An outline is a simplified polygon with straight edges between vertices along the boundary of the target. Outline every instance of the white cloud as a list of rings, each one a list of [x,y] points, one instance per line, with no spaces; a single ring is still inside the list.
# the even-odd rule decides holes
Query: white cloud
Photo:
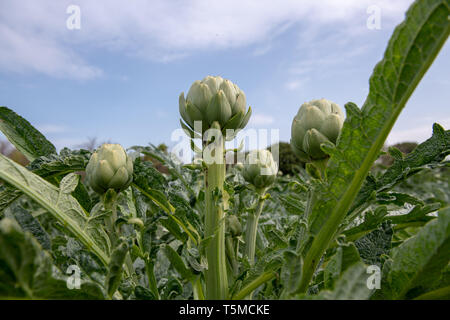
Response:
[[[271,124],[274,122],[274,118],[272,116],[263,114],[252,114],[249,124],[252,126],[262,126]]]
[[[0,69],[12,72],[23,72],[30,71],[40,73],[59,78],[64,78],[87,79],[100,76],[102,72],[99,68],[86,64],[83,60],[70,49],[65,48],[52,39],[47,39],[43,37],[39,38],[32,34],[29,35],[21,33],[6,26],[0,24],[0,41],[2,44],[2,50],[0,50]]]
[[[256,56],[260,56],[265,54],[271,50],[272,46],[269,44],[266,45],[258,47],[253,51],[253,55]]]
[[[420,124],[414,127],[406,129],[393,129],[389,135],[386,142],[389,145],[402,142],[416,142],[420,143],[426,140],[432,136],[432,126],[434,122],[438,123],[446,129],[450,128],[450,118],[441,119],[437,121],[432,121],[429,117],[422,119]]]
[[[297,80],[293,80],[286,83],[285,85],[288,90],[297,90],[303,87],[308,79],[306,78],[307,79]]]
[[[74,148],[79,148],[81,144],[85,144],[87,139],[85,138],[55,138],[53,139],[49,139],[53,144],[56,148],[58,150],[60,150],[65,147]]]
[[[81,9],[81,30],[70,30],[66,29],[67,6],[72,4],[72,0],[54,1],[48,0],[32,1],[2,0],[0,15],[0,41],[2,48],[0,55],[0,68],[4,70],[24,72],[31,71],[62,78],[88,79],[100,76],[103,72],[81,57],[91,50],[112,50],[164,62],[182,58],[196,50],[217,50],[255,45],[255,54],[263,54],[269,50],[271,40],[297,23],[301,23],[303,33],[313,35],[311,30],[320,28],[324,24],[340,23],[351,24],[356,18],[367,15],[366,8],[370,5],[379,5],[382,9],[382,18],[386,19],[403,14],[411,0],[391,1],[386,0],[308,1],[289,0],[279,1],[264,0],[256,1],[228,0],[225,6],[223,1],[194,0],[190,1],[137,0],[130,2],[116,0],[102,1],[78,0],[77,4]]]
[[[55,124],[45,124],[37,126],[37,129],[45,135],[47,134],[51,134],[67,132],[68,130],[68,128],[64,126]]]

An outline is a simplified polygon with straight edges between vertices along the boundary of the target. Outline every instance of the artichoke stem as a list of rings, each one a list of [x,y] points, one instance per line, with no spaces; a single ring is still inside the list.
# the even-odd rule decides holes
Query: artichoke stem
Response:
[[[205,300],[205,298],[203,292],[202,284],[199,276],[197,278],[191,281],[191,282],[193,289],[194,300]]]
[[[258,191],[258,195],[259,195],[257,207],[255,213],[249,213],[247,220],[245,236],[245,253],[248,258],[251,265],[255,264],[254,263],[255,252],[256,242],[257,231],[259,218],[262,211],[265,200],[264,195],[266,189]]]
[[[213,236],[206,250],[206,255],[208,263],[208,268],[206,272],[206,299],[211,300],[222,300],[228,298],[227,265],[226,261],[224,212],[228,207],[228,195],[224,190],[224,185],[226,170],[226,166],[224,161],[217,163],[208,164],[205,173],[206,204],[205,221],[205,238]],[[216,146],[215,152],[223,153],[224,147],[223,141]],[[222,195],[222,199],[218,202],[215,195],[217,189]]]
[[[105,224],[106,230],[110,239],[111,247],[114,248],[117,240],[117,236],[115,226],[115,222],[117,219],[117,193],[110,189],[102,197],[104,208],[108,211],[112,212],[105,217]]]
[[[322,181],[326,181],[326,171],[327,165],[329,158],[325,158],[325,159],[316,160],[312,160],[311,163],[319,172],[320,174],[320,178]]]
[[[313,187],[312,186],[308,192],[308,195],[307,202],[303,218],[307,221],[308,221],[310,214],[311,216],[312,210],[314,205],[317,200],[317,195]],[[307,242],[307,240],[306,242],[308,236],[307,229],[306,225],[302,225],[300,226],[299,235],[297,241],[296,251],[301,254],[303,251]]]

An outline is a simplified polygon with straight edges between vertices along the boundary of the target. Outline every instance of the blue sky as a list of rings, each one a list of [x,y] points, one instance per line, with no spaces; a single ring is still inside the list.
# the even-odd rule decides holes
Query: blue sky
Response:
[[[245,92],[254,114],[248,128],[272,128],[280,130],[280,140],[289,142],[292,119],[303,102],[326,97],[342,106],[350,100],[361,106],[368,92],[368,80],[374,66],[381,58],[394,27],[401,22],[411,1],[373,1],[358,0],[336,1],[267,1],[139,1],[49,1],[1,0],[0,8],[0,104],[10,107],[38,128],[59,148],[65,146],[74,147],[87,141],[89,137],[120,143],[126,146],[165,143],[172,146],[171,132],[179,127],[178,96],[189,89],[192,82],[207,75],[220,75],[233,81]],[[450,49],[447,43],[411,98],[388,139],[389,143],[404,141],[423,141],[431,135],[431,125],[437,121],[447,129],[450,125],[450,78]],[[72,4],[80,7],[82,29],[70,30],[66,27],[67,7]],[[368,29],[367,21],[373,11],[367,12],[370,5],[380,9],[380,29]]]

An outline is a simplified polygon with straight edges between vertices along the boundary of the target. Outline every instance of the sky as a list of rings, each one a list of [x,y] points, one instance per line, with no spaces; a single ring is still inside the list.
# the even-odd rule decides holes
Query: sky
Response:
[[[292,120],[301,104],[314,99],[325,98],[343,106],[350,101],[362,106],[368,92],[368,80],[376,63],[381,60],[388,41],[396,25],[400,23],[412,1],[400,0],[279,1],[263,0],[194,1],[40,0],[0,0],[0,104],[9,107],[29,121],[60,149],[65,146],[75,148],[94,137],[101,141],[120,143],[125,146],[167,143],[171,148],[178,142],[171,139],[173,131],[179,128],[178,95],[187,92],[192,82],[208,75],[219,75],[236,83],[245,93],[253,112],[248,128],[259,129],[278,129],[280,141],[289,141]],[[388,144],[406,141],[423,141],[431,136],[432,123],[437,122],[450,129],[450,46],[447,42],[405,107],[387,140]]]

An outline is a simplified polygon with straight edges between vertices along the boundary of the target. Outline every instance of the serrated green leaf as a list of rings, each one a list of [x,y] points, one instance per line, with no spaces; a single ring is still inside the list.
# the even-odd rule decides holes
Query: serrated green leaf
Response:
[[[135,291],[134,292],[136,299],[141,300],[157,300],[154,294],[148,289],[139,285],[135,287]]]
[[[15,203],[11,209],[11,211],[15,219],[19,224],[22,230],[30,232],[41,245],[43,249],[47,250],[51,250],[51,242],[50,237],[47,233],[42,227],[38,220],[35,218],[25,209],[19,204]]]
[[[45,136],[36,129],[26,120],[8,108],[3,106],[4,107],[0,107],[0,129],[8,139],[15,147],[19,151],[30,161],[32,161],[41,156],[46,156],[52,154],[56,154],[56,149],[53,144],[46,139]]]
[[[54,177],[65,174],[78,171],[83,171],[87,164],[91,153],[86,150],[72,151],[66,148],[61,150],[60,155],[52,154],[45,156],[41,156],[37,158],[26,167],[30,170],[38,175],[53,183],[55,182]],[[13,187],[6,185],[0,190],[0,212],[22,195],[21,191]],[[90,211],[92,207],[91,201],[83,184],[78,184],[76,190],[72,195],[77,199],[86,211]]]
[[[0,186],[0,218],[4,217],[3,216],[3,210],[7,208],[9,206],[22,195],[21,191],[9,185],[4,184],[6,185]]]
[[[165,245],[162,249],[164,250],[164,252],[171,263],[171,264],[184,280],[191,280],[193,276],[192,271],[187,268],[184,262],[177,252],[169,245]]]
[[[297,288],[299,284],[301,278],[302,262],[302,257],[295,252],[288,250],[284,252],[284,256],[285,262],[281,268],[280,277],[284,284],[284,288],[286,297],[289,297]]]
[[[316,191],[320,200],[315,203],[310,218],[310,232],[316,236],[305,258],[303,276],[299,291],[305,292],[322,255],[332,240],[340,224],[344,219],[396,120],[417,85],[435,58],[450,34],[450,9],[449,0],[423,0],[414,2],[407,12],[405,21],[396,28],[390,40],[383,59],[375,68],[370,80],[369,94],[361,110],[357,112],[357,107],[351,103],[346,105],[348,113],[335,150],[329,160],[326,174],[327,180]]]
[[[100,287],[94,283],[80,280],[80,288],[69,289],[65,278],[62,274],[56,275],[53,269],[51,258],[41,247],[33,237],[28,233],[23,233],[15,221],[7,218],[0,221],[0,280],[0,298],[19,299],[104,299],[103,293]]]
[[[318,296],[302,296],[299,298],[313,299],[336,300],[364,300],[369,299],[372,293],[372,290],[368,289],[367,283],[368,275],[366,272],[366,267],[361,263],[357,263],[348,268],[342,275],[336,283],[334,290],[330,291],[325,290],[321,292]]]
[[[357,250],[353,243],[349,243],[338,247],[336,252],[327,264],[324,271],[324,282],[325,288],[330,289],[334,288],[334,284],[345,271],[355,263],[360,263],[361,259]]]
[[[118,288],[120,284],[124,270],[123,266],[126,256],[128,252],[128,245],[126,241],[122,241],[113,251],[111,255],[110,262],[108,266],[108,273],[105,281],[108,295],[112,297]]]
[[[444,131],[438,124],[433,124],[433,136],[419,145],[402,160],[396,160],[377,180],[373,177],[368,177],[365,184],[360,191],[354,203],[351,211],[367,201],[373,192],[383,193],[391,189],[397,184],[407,179],[412,175],[417,173],[424,169],[427,165],[440,163],[450,152],[450,130]]]
[[[59,186],[60,192],[67,194],[71,194],[76,188],[78,184],[80,176],[73,173],[69,173],[71,174],[66,175],[61,181]]]
[[[364,262],[369,265],[377,265],[381,267],[382,263],[381,256],[384,254],[388,254],[391,249],[391,244],[393,232],[390,221],[387,221],[382,223],[380,227],[355,241],[355,246],[356,246],[361,257]]]
[[[184,241],[187,239],[187,234],[183,233],[178,224],[172,219],[170,217],[162,217],[158,220],[173,236],[179,240]]]
[[[103,263],[107,265],[109,261],[108,253],[109,251],[109,241],[107,236],[103,229],[96,224],[92,223],[83,209],[77,201],[69,194],[62,193],[58,188],[6,157],[0,154],[0,178],[20,190],[44,208],[59,222],[69,231],[73,233],[82,243],[90,249],[100,258]]]
[[[72,150],[65,148],[61,150],[59,155],[53,154],[48,155],[37,158],[26,167],[32,171],[32,172],[44,178],[48,178],[53,176],[57,176],[79,171],[84,171],[87,164],[91,155],[91,151],[80,149],[82,150]]]
[[[383,278],[380,292],[377,292],[376,297],[386,299],[410,299],[425,293],[437,283],[442,270],[450,263],[450,208],[440,210],[438,218],[428,223],[414,236],[404,242],[399,246],[393,249],[392,260],[389,266],[388,273]]]

